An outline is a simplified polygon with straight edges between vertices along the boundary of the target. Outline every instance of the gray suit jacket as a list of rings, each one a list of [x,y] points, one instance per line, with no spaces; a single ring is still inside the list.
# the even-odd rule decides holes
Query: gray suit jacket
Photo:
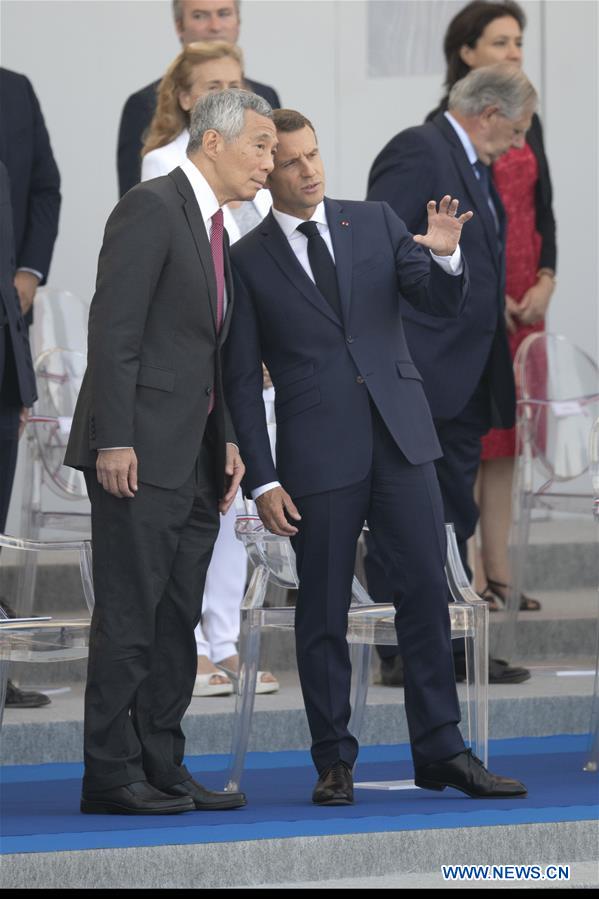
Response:
[[[199,452],[207,421],[210,396],[216,389],[215,421],[217,437],[217,473],[219,490],[224,483],[225,442],[236,440],[224,401],[221,372],[221,350],[228,331],[234,302],[227,247],[225,253],[228,308],[219,336],[216,332],[216,282],[210,247],[199,206],[187,177],[179,167],[166,176],[137,185],[118,203],[107,223],[99,261],[96,291],[90,309],[88,344],[88,365],[77,404],[64,464],[79,468],[95,468],[98,448],[133,446],[138,457],[140,481],[164,488],[176,489],[188,479]]]

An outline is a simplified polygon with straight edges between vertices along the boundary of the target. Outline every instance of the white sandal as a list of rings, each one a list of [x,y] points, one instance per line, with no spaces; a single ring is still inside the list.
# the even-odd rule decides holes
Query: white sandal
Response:
[[[256,680],[255,694],[268,694],[277,692],[280,688],[279,682],[276,678],[272,681],[262,681],[262,675],[269,674],[273,676],[271,672],[258,670]],[[231,669],[224,666],[220,663],[214,663],[216,667],[226,675],[237,687],[239,678],[238,673]]]
[[[195,680],[193,691],[193,696],[200,697],[229,695],[233,693],[233,684],[230,679],[226,682],[217,683],[211,682],[214,677],[222,678],[222,673],[210,672],[203,674],[197,674]]]

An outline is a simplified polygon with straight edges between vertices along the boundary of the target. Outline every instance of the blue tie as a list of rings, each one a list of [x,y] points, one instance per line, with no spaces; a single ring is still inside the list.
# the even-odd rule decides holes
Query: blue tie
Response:
[[[478,179],[488,205],[493,217],[497,234],[500,235],[500,227],[498,214],[492,197],[491,188],[489,168],[478,159],[473,163],[473,167],[478,175]]]

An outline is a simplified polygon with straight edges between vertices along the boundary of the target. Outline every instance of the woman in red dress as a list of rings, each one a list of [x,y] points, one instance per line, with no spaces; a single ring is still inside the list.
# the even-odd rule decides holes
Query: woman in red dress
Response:
[[[544,330],[544,317],[555,285],[556,247],[551,185],[539,117],[535,115],[523,149],[512,148],[493,165],[494,182],[505,208],[507,220],[506,247],[506,318],[512,357],[527,334]],[[476,491],[480,514],[480,552],[475,565],[475,589],[488,600],[492,609],[500,607],[504,602],[509,583],[509,559],[508,546],[511,517],[511,491],[514,468],[515,430],[493,429],[483,439],[483,450]],[[446,86],[449,93],[454,83],[474,68],[501,62],[510,62],[521,67],[525,16],[519,5],[511,0],[500,2],[473,0],[456,15],[448,27],[444,43],[447,66]],[[522,609],[535,610],[541,607],[538,601],[522,594],[520,604]],[[446,99],[439,108],[446,109]]]

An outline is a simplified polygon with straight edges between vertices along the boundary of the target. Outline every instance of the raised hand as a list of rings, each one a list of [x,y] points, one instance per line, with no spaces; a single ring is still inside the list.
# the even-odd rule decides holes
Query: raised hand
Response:
[[[428,227],[426,235],[414,235],[414,241],[431,250],[436,256],[451,256],[457,248],[459,242],[463,225],[472,218],[474,213],[470,211],[457,216],[459,201],[446,194],[440,201],[438,211],[436,201],[432,200],[427,203]]]

